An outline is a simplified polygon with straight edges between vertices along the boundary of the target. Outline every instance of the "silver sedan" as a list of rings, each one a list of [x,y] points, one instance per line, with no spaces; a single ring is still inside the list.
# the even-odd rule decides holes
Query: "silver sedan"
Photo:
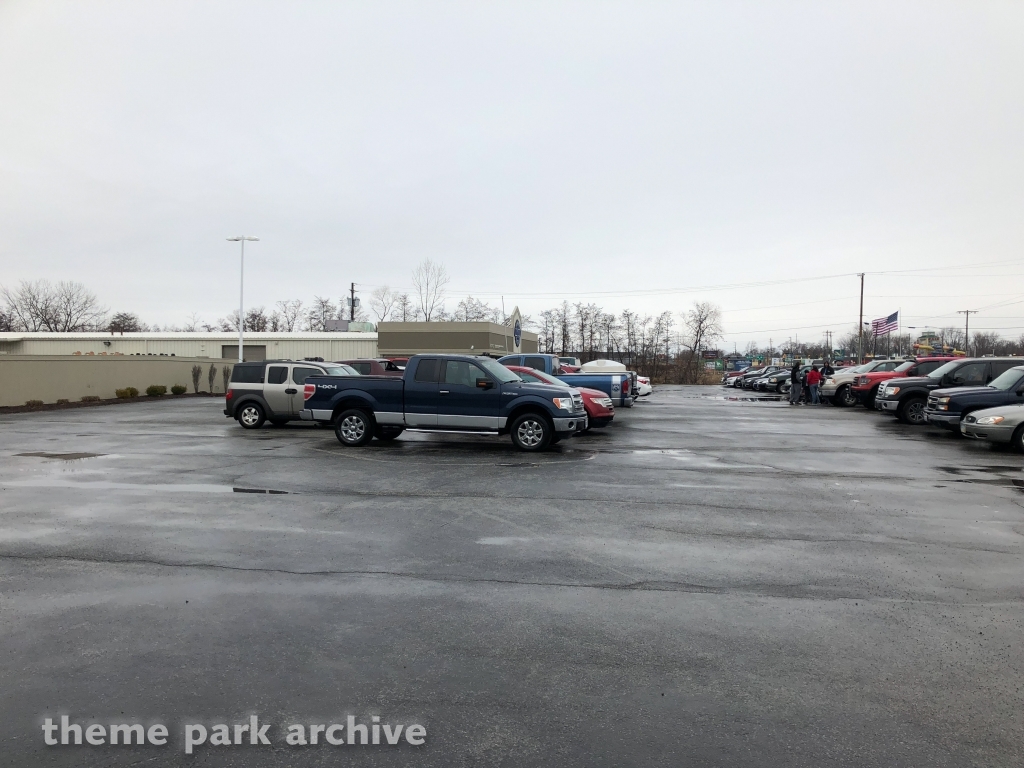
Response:
[[[1014,449],[1024,452],[1024,405],[1009,405],[975,411],[970,413],[961,420],[960,429],[965,437],[999,443],[1010,443]]]

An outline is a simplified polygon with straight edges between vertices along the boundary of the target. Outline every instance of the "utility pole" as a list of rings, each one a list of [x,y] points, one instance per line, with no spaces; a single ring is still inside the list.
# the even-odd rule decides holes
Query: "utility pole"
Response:
[[[969,317],[972,313],[976,314],[978,310],[959,310],[958,314],[965,314],[965,351],[968,357],[970,355],[969,332]]]
[[[863,310],[864,288],[864,281],[865,273],[859,273],[860,281],[860,304],[858,328],[858,364],[863,364]]]
[[[355,283],[353,282],[350,287],[350,322],[354,322],[354,317],[356,305],[355,298]]]

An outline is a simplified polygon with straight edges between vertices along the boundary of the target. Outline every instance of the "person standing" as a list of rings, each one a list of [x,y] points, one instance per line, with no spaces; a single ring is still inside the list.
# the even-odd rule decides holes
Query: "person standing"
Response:
[[[802,387],[800,376],[800,365],[798,360],[795,360],[791,369],[790,405],[798,405],[800,400]]]
[[[820,404],[819,395],[819,389],[822,378],[820,373],[816,365],[812,365],[811,369],[807,373],[806,377],[808,388],[808,403],[815,405]]]

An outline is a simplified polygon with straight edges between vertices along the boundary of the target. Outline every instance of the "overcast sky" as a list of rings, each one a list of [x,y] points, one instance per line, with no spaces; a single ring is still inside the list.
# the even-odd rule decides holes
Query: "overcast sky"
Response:
[[[413,266],[426,257],[444,262],[452,276],[450,308],[467,293],[533,314],[564,299],[656,313],[708,299],[723,307],[728,345],[848,330],[857,321],[857,272],[867,271],[867,319],[903,309],[906,325],[959,325],[958,310],[1016,301],[973,316],[971,325],[1024,333],[1024,3],[1014,2],[617,2],[183,2],[34,2],[0,2],[0,281],[76,279],[89,285],[111,309],[135,311],[148,323],[180,324],[192,311],[211,321],[237,307],[238,247],[224,238],[241,233],[262,237],[247,250],[246,303],[343,294],[354,280],[364,296],[381,283],[408,289]]]

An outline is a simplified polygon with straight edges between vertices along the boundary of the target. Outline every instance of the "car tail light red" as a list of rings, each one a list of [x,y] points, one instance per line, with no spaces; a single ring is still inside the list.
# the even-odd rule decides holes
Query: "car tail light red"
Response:
[[[309,399],[316,391],[316,387],[314,384],[310,384],[306,383],[304,387],[303,393],[304,401]]]
[[[232,389],[228,389],[225,394],[226,401],[230,401],[233,397],[234,393]]]

